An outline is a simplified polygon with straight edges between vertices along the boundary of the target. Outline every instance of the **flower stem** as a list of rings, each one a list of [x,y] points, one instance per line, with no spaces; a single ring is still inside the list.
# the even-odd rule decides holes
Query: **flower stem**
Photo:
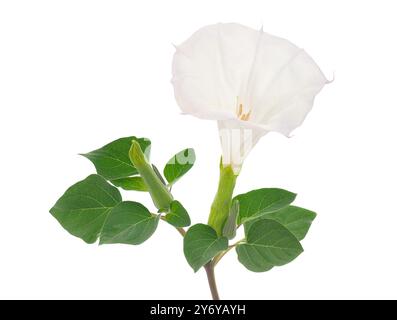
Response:
[[[212,261],[209,261],[204,267],[206,271],[209,285],[211,292],[213,300],[220,300],[220,299],[217,287],[214,269],[215,267]]]

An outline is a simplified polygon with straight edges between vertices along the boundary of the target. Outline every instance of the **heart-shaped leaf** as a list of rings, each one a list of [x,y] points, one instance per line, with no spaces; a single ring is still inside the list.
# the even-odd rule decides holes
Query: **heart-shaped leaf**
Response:
[[[129,177],[138,173],[136,169],[131,162],[129,158],[129,151],[133,140],[136,140],[147,157],[149,158],[151,141],[145,138],[126,137],[114,141],[96,150],[82,155],[90,160],[94,165],[98,174],[109,180],[114,180]]]
[[[175,200],[171,203],[170,207],[169,212],[164,218],[167,222],[176,227],[186,227],[190,225],[191,221],[188,213],[186,210],[179,201]]]
[[[303,252],[303,249],[296,237],[286,228],[276,221],[268,219],[261,219],[253,223],[248,230],[245,243],[239,244],[236,248],[238,255],[239,261],[248,269],[255,272],[262,272],[270,270],[272,267],[285,265],[293,260]]]
[[[264,188],[251,191],[247,193],[238,195],[233,199],[239,201],[239,215],[237,221],[239,225],[246,222],[250,220],[256,219],[266,214],[277,211],[285,207],[286,207],[294,201],[296,197],[296,194],[282,189],[274,188]]]
[[[67,231],[73,235],[82,239],[88,243],[93,243],[97,240],[110,211],[122,200],[120,193],[117,188],[111,185],[102,177],[98,175],[92,175],[70,187],[60,199],[56,203],[50,211],[51,213]]]
[[[307,234],[310,227],[313,221],[316,217],[316,213],[312,211],[302,208],[295,206],[289,206],[278,211],[267,214],[263,216],[263,218],[270,219],[274,220],[278,222],[288,229],[298,240],[303,240]],[[256,220],[246,222],[244,225],[246,234],[250,227]]]
[[[119,204],[111,210],[101,233],[100,240],[100,244],[112,244],[116,243],[136,245],[140,244],[150,238],[157,228],[160,216],[152,215],[145,206],[139,203],[130,201],[126,201]]]
[[[203,224],[196,224],[189,229],[186,234],[184,238],[184,253],[187,260],[189,264],[193,269],[196,272],[203,266],[207,263],[220,252],[226,250],[228,247],[228,241],[226,237],[218,237],[216,231],[211,227],[207,225]]]

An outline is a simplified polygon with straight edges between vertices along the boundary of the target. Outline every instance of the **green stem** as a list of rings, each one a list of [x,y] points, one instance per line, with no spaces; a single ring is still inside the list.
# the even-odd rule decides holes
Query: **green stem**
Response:
[[[186,232],[184,228],[180,227],[174,227],[180,234],[183,238],[186,234]],[[166,221],[166,222],[168,221],[164,218],[166,217],[161,216],[161,220]]]
[[[213,300],[220,300],[219,295],[217,288],[214,268],[215,268],[214,260],[211,260],[211,261],[207,263],[204,267],[204,268],[206,272],[209,285]],[[186,234],[186,232],[184,228],[180,228],[176,227],[175,228],[180,234],[183,238]],[[161,217],[162,220],[166,221],[164,217]]]
[[[237,242],[232,245],[231,245],[224,251],[218,254],[218,255],[214,257],[213,262],[214,267],[218,264],[223,257],[234,248],[240,243],[245,241],[245,239],[243,239]]]
[[[224,225],[229,215],[233,194],[237,178],[230,165],[225,167],[221,163],[220,170],[220,176],[219,180],[218,189],[214,200],[212,204],[209,218],[208,223],[217,232],[218,236],[222,236],[223,230]]]
[[[217,232],[218,236],[222,236],[224,224],[228,218],[232,201],[233,193],[236,184],[237,176],[230,165],[224,167],[221,162],[220,171],[220,175],[217,193],[211,207],[208,224]],[[213,300],[220,300],[216,282],[215,271],[215,267],[225,254],[231,250],[236,244],[231,246],[225,251],[218,255],[204,266],[207,276]],[[176,228],[183,238],[187,232],[182,228]]]

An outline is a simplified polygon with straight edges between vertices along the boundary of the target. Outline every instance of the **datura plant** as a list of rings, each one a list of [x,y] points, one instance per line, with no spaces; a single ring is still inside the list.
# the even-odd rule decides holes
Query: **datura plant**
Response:
[[[150,161],[151,142],[148,138],[124,137],[83,155],[92,162],[96,169],[96,173],[70,187],[49,211],[69,233],[89,243],[139,245],[151,237],[162,220],[173,227],[183,236],[184,254],[188,263],[196,273],[203,267],[206,271],[213,299],[219,299],[214,270],[216,266],[227,253],[235,249],[240,263],[249,270],[255,272],[264,272],[291,262],[303,252],[301,244],[316,214],[312,211],[293,205],[297,194],[278,188],[263,188],[236,195],[234,189],[245,158],[261,137],[272,131],[287,136],[301,124],[312,107],[314,98],[328,81],[317,65],[307,53],[288,41],[238,24],[218,24],[201,28],[176,49],[172,65],[174,94],[177,102],[183,112],[203,119],[216,120],[219,129],[222,151],[218,189],[209,212],[208,222],[191,225],[190,216],[182,203],[172,196],[171,187],[192,168],[196,157],[193,149],[185,149],[173,156],[165,166],[162,173]],[[129,200],[123,200],[119,189],[131,191],[149,192],[153,203],[151,207]],[[233,240],[237,234],[244,234],[241,239]],[[236,232],[242,226],[243,232]]]

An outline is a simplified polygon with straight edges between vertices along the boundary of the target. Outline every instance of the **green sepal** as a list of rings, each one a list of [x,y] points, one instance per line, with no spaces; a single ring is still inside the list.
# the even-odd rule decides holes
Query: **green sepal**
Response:
[[[224,226],[223,231],[223,236],[227,237],[230,240],[234,238],[235,238],[236,234],[237,226],[237,218],[239,211],[239,204],[238,200],[237,200],[233,202],[233,203],[230,210],[229,216]]]

